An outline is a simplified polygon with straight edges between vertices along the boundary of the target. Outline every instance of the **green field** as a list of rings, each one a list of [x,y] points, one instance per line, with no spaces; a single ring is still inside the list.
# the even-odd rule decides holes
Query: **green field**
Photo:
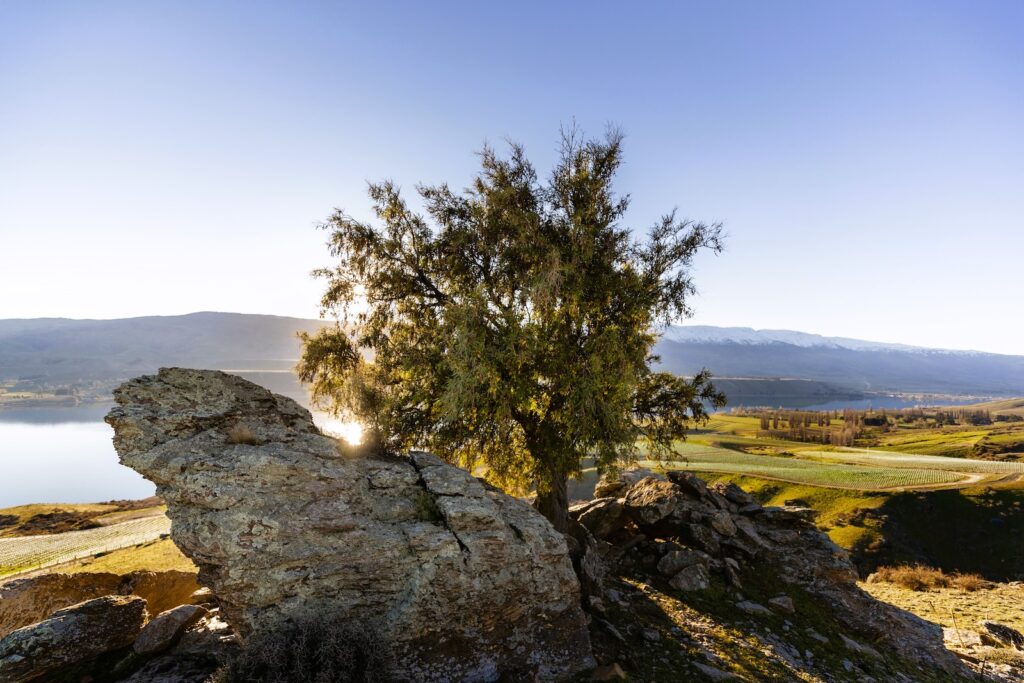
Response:
[[[641,461],[640,465],[671,470],[685,470],[745,475],[813,486],[868,491],[901,490],[916,488],[938,488],[952,485],[977,483],[968,474],[945,470],[837,464],[787,457],[750,454],[714,447],[691,444],[682,444],[677,448],[674,460]]]

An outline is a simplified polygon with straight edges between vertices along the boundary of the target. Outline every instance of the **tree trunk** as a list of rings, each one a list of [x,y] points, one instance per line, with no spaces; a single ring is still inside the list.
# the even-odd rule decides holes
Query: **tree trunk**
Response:
[[[566,472],[558,471],[550,474],[550,480],[543,485],[538,487],[538,493],[534,503],[534,508],[550,521],[556,530],[564,534],[569,530],[568,503],[568,478]]]

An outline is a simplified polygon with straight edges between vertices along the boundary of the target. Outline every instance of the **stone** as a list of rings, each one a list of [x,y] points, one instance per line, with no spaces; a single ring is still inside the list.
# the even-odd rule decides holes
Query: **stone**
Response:
[[[737,485],[733,483],[729,483],[725,485],[717,487],[718,492],[722,494],[727,500],[741,507],[755,503],[755,498]]]
[[[105,572],[83,572],[72,574],[54,572],[8,581],[0,585],[0,638],[23,626],[40,622],[57,610],[92,599],[109,595],[136,595],[146,600],[148,610],[154,613],[190,602],[190,596],[198,587],[195,574],[181,571],[138,571],[123,575]]]
[[[615,498],[600,498],[570,509],[570,515],[591,532],[596,538],[604,539],[622,528],[626,522],[623,502]]]
[[[693,565],[688,566],[679,571],[668,583],[677,590],[687,592],[705,590],[710,586],[710,582],[707,571],[704,565],[698,563]]]
[[[594,498],[615,497],[621,497],[629,488],[642,479],[649,477],[665,479],[664,476],[646,468],[635,467],[622,470],[612,473],[603,473],[595,487]]]
[[[239,652],[239,644],[229,626],[219,618],[217,611],[211,611],[196,624],[185,631],[178,642],[166,651],[146,659],[142,666],[117,683],[208,683],[216,679],[213,674]]]
[[[658,561],[657,566],[658,571],[663,575],[668,576],[673,576],[683,569],[696,564],[702,565],[706,571],[710,558],[705,554],[697,550],[687,548],[681,550],[669,552]]]
[[[747,600],[737,602],[736,607],[748,615],[757,616],[767,616],[771,615],[771,611],[765,606],[753,601]]]
[[[839,634],[840,639],[846,648],[859,654],[874,658],[879,660],[882,656],[877,650],[872,647],[859,642],[843,634]]]
[[[101,655],[130,646],[142,628],[146,618],[146,601],[136,596],[104,596],[59,610],[43,621],[15,630],[0,640],[0,683],[15,683],[52,677],[71,666],[87,662]]]
[[[738,681],[742,679],[731,673],[696,661],[691,663],[703,676],[712,681]]]
[[[153,618],[143,629],[133,644],[133,650],[136,654],[147,655],[158,653],[168,649],[176,643],[188,628],[195,624],[207,614],[208,610],[198,605],[183,605],[161,613]]]
[[[624,498],[625,509],[638,525],[654,525],[670,516],[677,508],[684,503],[681,491],[673,484],[668,481],[652,477],[646,477],[635,484],[630,488]]]
[[[980,635],[983,641],[997,646],[1012,647],[1018,650],[1024,650],[1024,634],[1011,627],[989,620],[979,621]]]
[[[779,612],[790,615],[794,614],[796,611],[795,605],[792,599],[788,596],[784,595],[780,595],[772,598],[767,601],[769,606]]]
[[[711,555],[718,555],[721,550],[719,538],[711,528],[700,523],[690,523],[685,528],[685,534],[690,541],[706,552]]]
[[[115,431],[114,443],[122,462],[154,482],[172,521],[171,539],[199,568],[199,583],[213,589],[226,619],[244,638],[259,625],[307,611],[329,609],[376,630],[390,643],[399,666],[398,676],[421,681],[491,681],[510,674],[553,681],[594,666],[578,582],[569,557],[566,539],[524,501],[515,499],[429,454],[352,453],[319,432],[306,409],[243,379],[223,372],[173,368],[126,382],[114,392],[118,405],[105,418]],[[252,443],[237,443],[229,435],[241,424],[252,434]]]
[[[735,535],[737,531],[737,527],[733,521],[731,515],[726,510],[722,510],[711,515],[710,520],[710,524],[713,529],[720,534],[727,537],[731,537]]]
[[[705,482],[694,474],[681,470],[668,471],[668,477],[670,481],[678,486],[682,492],[689,496],[699,499],[705,499],[708,495],[708,488]]]

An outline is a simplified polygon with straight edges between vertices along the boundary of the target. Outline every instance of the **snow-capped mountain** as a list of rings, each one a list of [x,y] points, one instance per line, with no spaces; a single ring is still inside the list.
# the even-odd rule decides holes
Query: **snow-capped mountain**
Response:
[[[790,330],[756,329],[745,327],[720,327],[700,325],[671,326],[664,333],[664,339],[680,342],[698,342],[717,343],[730,342],[746,344],[761,344],[780,343],[803,347],[819,347],[842,348],[861,351],[868,350],[915,351],[930,352],[938,351],[947,352],[951,351],[902,344],[870,341],[841,337],[832,337]]]

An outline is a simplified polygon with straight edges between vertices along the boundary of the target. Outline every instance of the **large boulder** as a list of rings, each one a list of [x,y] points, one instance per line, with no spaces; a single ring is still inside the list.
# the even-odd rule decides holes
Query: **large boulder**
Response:
[[[107,572],[49,573],[26,578],[11,580],[0,584],[0,638],[23,626],[41,621],[57,610],[91,599],[108,595],[136,595],[146,600],[148,611],[155,614],[192,601],[191,596],[198,588],[194,573],[171,570],[159,572],[137,571],[122,575]]]
[[[198,565],[200,583],[212,587],[227,619],[244,637],[259,625],[304,612],[329,610],[378,630],[394,649],[401,676],[420,681],[491,681],[503,676],[554,681],[593,666],[580,592],[563,536],[527,504],[426,453],[350,455],[316,428],[308,411],[291,400],[224,372],[172,368],[126,382],[114,392],[118,405],[107,417],[121,461],[154,482],[168,506],[173,541]]]
[[[44,680],[72,666],[87,662],[99,656],[131,645],[143,627],[147,616],[145,600],[135,596],[105,596],[57,611],[44,621],[16,630],[0,640],[0,683],[20,683],[24,681]]]

